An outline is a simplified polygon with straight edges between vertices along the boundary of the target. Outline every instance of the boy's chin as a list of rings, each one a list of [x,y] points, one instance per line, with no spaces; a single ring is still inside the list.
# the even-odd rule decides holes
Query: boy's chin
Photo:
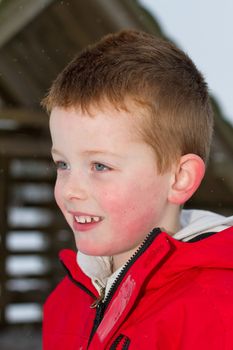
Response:
[[[76,241],[76,245],[77,251],[81,252],[83,254],[90,256],[112,256],[113,254],[112,249],[103,249],[103,247],[99,247],[95,245],[84,245],[77,242]]]

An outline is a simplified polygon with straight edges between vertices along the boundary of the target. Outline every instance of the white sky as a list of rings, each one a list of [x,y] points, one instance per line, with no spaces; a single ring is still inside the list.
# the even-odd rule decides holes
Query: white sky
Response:
[[[186,52],[187,52],[204,75],[208,83],[211,92],[215,97],[219,103],[225,117],[233,123],[233,98],[232,94],[233,78],[233,22],[232,18],[233,14],[233,1],[231,0],[167,0],[140,0],[141,3],[155,15],[165,34]]]

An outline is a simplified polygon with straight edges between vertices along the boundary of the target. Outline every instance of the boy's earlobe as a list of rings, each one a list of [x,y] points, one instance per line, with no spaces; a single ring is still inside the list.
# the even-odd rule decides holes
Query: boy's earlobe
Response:
[[[204,162],[198,155],[192,154],[187,154],[182,156],[179,161],[175,168],[173,175],[171,186],[169,192],[168,199],[170,203],[177,204],[181,205],[187,201],[195,192],[198,188],[202,180],[205,173],[205,166]]]

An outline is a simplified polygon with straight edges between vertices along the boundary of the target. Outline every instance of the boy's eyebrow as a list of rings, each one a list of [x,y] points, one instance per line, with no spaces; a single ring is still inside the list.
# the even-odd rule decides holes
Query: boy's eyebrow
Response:
[[[116,153],[103,150],[87,150],[82,152],[83,155],[96,155],[101,154],[99,155],[107,154],[115,157],[122,158],[124,158],[118,154],[116,154]],[[51,150],[52,155],[53,154],[55,154],[60,155],[61,153],[55,149],[53,147]]]
[[[103,154],[101,155],[105,154],[110,155],[116,157],[122,158],[123,157],[119,155],[119,154],[105,150],[85,150],[87,151],[83,151],[82,154],[87,155],[96,155],[101,154],[99,155]]]

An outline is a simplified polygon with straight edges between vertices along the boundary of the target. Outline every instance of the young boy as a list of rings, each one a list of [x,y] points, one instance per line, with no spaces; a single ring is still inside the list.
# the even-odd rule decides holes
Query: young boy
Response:
[[[52,139],[52,155],[57,168],[57,179],[55,187],[55,198],[74,234],[78,253],[67,250],[61,252],[61,260],[68,274],[46,301],[44,313],[44,350],[102,349],[217,350],[233,349],[233,227],[233,217],[228,218],[202,211],[181,211],[181,206],[189,199],[199,186],[204,175],[212,134],[212,115],[206,83],[190,59],[172,44],[142,32],[132,31],[124,31],[105,37],[95,45],[89,47],[73,60],[56,79],[43,103],[50,114],[50,127]]]

